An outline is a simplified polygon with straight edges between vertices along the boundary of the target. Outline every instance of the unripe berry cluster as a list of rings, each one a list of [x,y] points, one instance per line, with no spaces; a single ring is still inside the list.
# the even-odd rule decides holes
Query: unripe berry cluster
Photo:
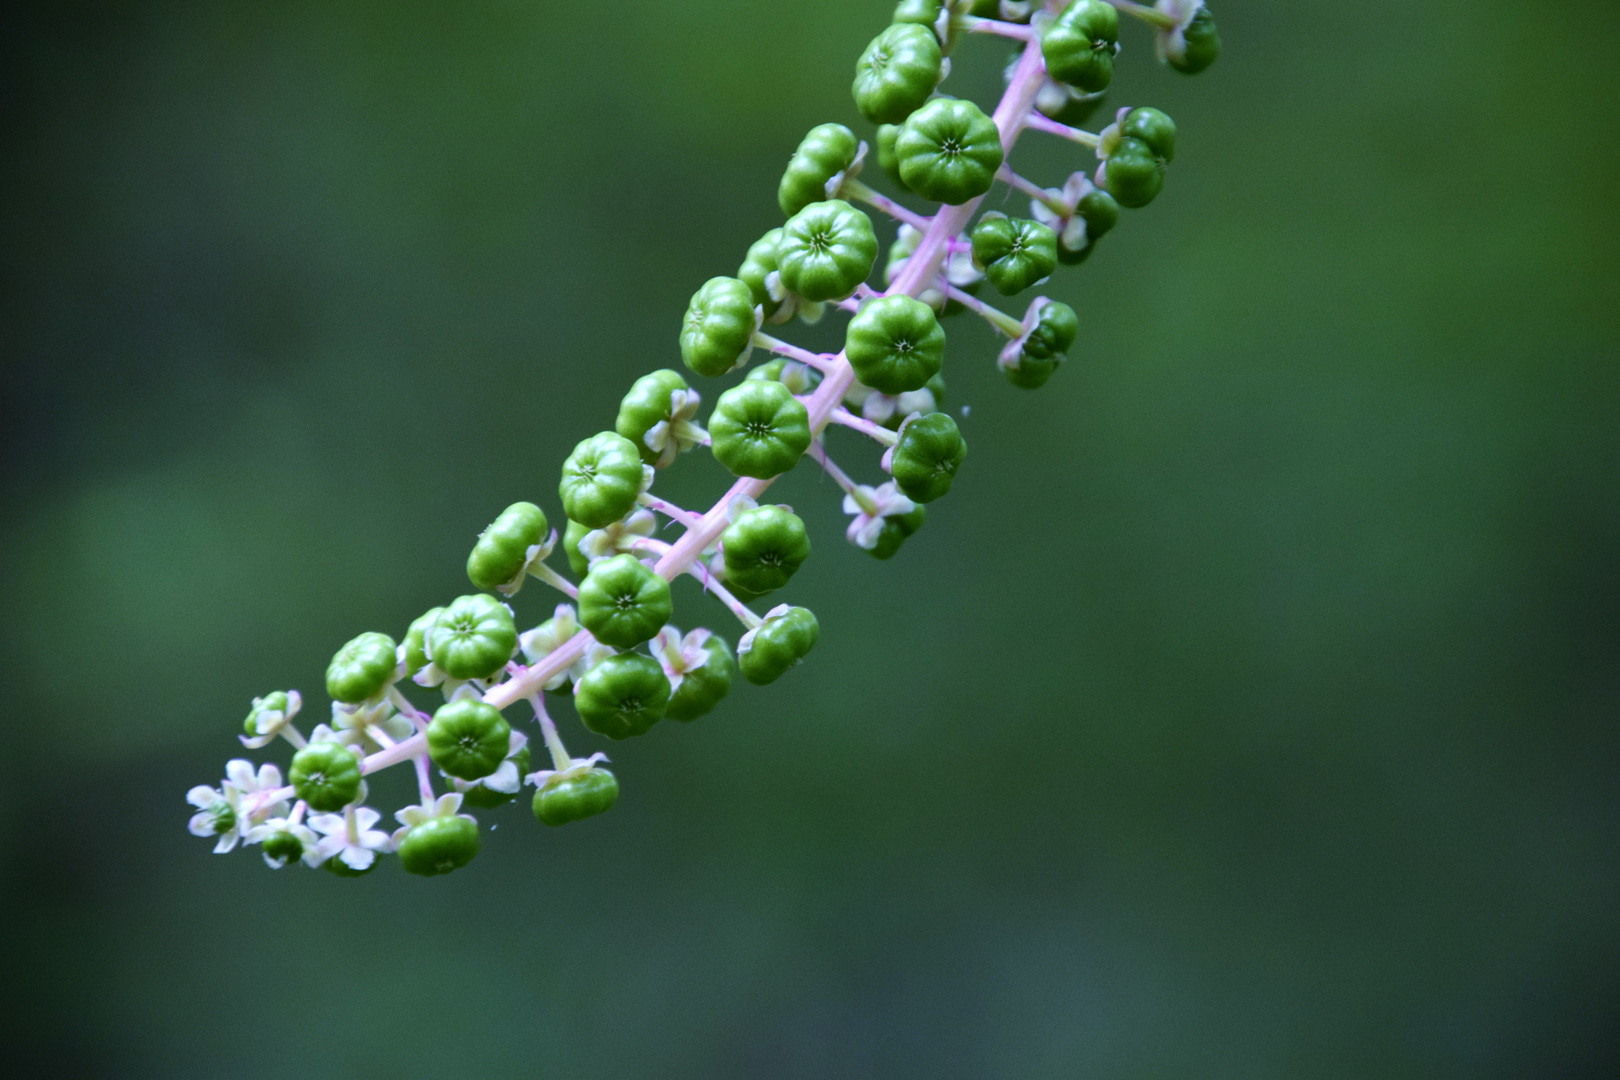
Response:
[[[748,365],[757,351],[773,355],[720,395],[701,426],[702,395],[677,371],[663,367],[635,381],[610,429],[584,438],[563,463],[557,491],[566,575],[547,562],[560,541],[544,509],[528,501],[506,507],[479,536],[466,561],[473,592],[426,611],[399,638],[364,632],[336,652],[325,675],[331,717],[306,735],[295,721],[303,702],[296,690],[255,698],[240,739],[251,750],[284,738],[294,748],[284,784],[279,766],[231,760],[221,787],[192,788],[192,833],[216,838],[216,852],[256,843],[273,868],[300,862],[348,876],[370,872],[379,853],[397,852],[405,871],[432,875],[463,867],[479,849],[479,825],[463,808],[492,809],[514,801],[528,783],[534,817],[552,827],[597,815],[614,805],[619,785],[601,753],[572,758],[548,712],[547,697],[571,700],[584,728],[615,741],[642,735],[665,717],[689,723],[716,708],[739,674],[756,686],[775,682],[812,652],[821,628],[809,608],[780,602],[760,616],[749,605],[788,586],[813,547],[803,521],[788,507],[760,502],[770,484],[808,455],[842,488],[850,544],[885,560],[924,524],[925,505],[947,495],[968,449],[955,420],[944,411],[945,318],[971,310],[1008,338],[997,365],[1014,387],[1041,387],[1073,348],[1080,322],[1072,307],[1037,295],[1018,319],[977,298],[982,282],[1011,297],[1086,259],[1126,208],[1144,207],[1159,194],[1176,146],[1176,125],[1156,108],[1122,108],[1098,134],[1078,129],[1111,87],[1121,11],[1152,25],[1160,58],[1184,73],[1205,69],[1220,50],[1213,21],[1201,0],[1160,0],[1154,8],[1123,0],[900,0],[891,22],[860,55],[852,90],[856,111],[875,127],[876,161],[899,192],[941,205],[926,216],[862,183],[869,145],[840,122],[811,128],[787,164],[777,194],[786,221],[751,246],[734,276],[713,276],[695,291],[677,336],[682,363],[698,377],[718,378]],[[992,113],[941,92],[953,50],[971,33],[1015,41],[1005,93]],[[1006,160],[1025,129],[1058,136],[1094,150],[1102,164],[1048,189],[1013,173]],[[738,479],[706,513],[687,511],[651,493],[659,473],[702,446]],[[736,650],[716,631],[677,629],[670,581],[692,575],[743,624]],[[883,482],[860,484],[830,459],[823,439],[829,425],[846,426],[878,443]],[[370,773],[412,762],[420,800],[396,812],[397,831],[376,829],[382,815],[366,805]],[[765,327],[822,319],[830,307],[850,316],[840,353],[813,353],[765,332]],[[547,618],[521,633],[512,600],[530,577],[566,594]],[[503,713],[521,701],[533,711],[551,766],[534,771],[529,740]],[[997,181],[1031,197],[1029,219],[977,209]],[[896,220],[880,292],[870,285],[881,243],[862,203]],[[407,686],[438,690],[444,702],[430,713],[403,692]],[[684,531],[673,543],[658,539],[660,516]]]

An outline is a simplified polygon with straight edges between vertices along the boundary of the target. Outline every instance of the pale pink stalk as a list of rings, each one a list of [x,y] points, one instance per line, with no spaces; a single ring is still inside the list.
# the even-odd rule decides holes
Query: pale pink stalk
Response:
[[[834,423],[865,434],[886,446],[894,446],[898,441],[898,435],[886,428],[862,417],[856,416],[841,406],[833,410],[830,419]]]

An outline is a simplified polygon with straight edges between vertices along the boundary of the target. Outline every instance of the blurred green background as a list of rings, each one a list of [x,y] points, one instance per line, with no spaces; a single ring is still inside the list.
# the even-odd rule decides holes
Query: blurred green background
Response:
[[[251,696],[290,684],[322,712],[321,671],[336,645],[468,590],[461,566],[475,533],[508,501],[533,497],[555,515],[557,466],[643,371],[677,362],[675,331],[688,295],[776,223],[779,168],[812,123],[858,121],[847,90],[855,56],[888,19],[884,3],[167,3],[14,4],[0,29],[4,101],[0,607],[5,1007],[0,1022],[9,1075],[156,1077],[1572,1077],[1616,1075],[1619,1022],[1620,378],[1619,13],[1605,2],[1219,3],[1226,55],[1196,80],[1156,67],[1145,29],[1129,22],[1113,102],[1163,106],[1183,132],[1166,193],[1046,288],[1084,320],[1075,358],[1039,393],[1000,380],[988,331],[954,321],[946,377],[973,451],[954,493],[891,564],[846,546],[835,490],[805,465],[778,489],[809,519],[818,549],[788,594],[818,611],[824,636],[808,663],[768,690],[743,686],[711,717],[612,747],[563,721],[575,752],[610,749],[625,792],[613,814],[561,830],[542,830],[521,806],[487,814],[484,854],[450,879],[268,872],[255,852],[218,859],[186,831],[188,786],[218,780]],[[1007,47],[977,38],[961,49],[952,90],[991,100]],[[719,466],[692,454],[660,489],[700,506],[724,486]],[[1035,135],[1014,163],[1053,185],[1086,158]],[[713,602],[686,591],[676,621],[734,631]],[[865,480],[879,474],[857,439],[834,438],[834,453]],[[525,625],[545,617],[554,597],[534,584],[516,600]],[[410,797],[406,776],[377,784],[386,811]]]

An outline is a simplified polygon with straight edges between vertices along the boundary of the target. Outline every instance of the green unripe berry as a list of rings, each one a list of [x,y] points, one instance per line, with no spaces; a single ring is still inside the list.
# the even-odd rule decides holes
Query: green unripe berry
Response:
[[[447,815],[428,819],[410,828],[397,846],[401,865],[407,872],[425,876],[445,874],[466,865],[479,853],[480,840],[476,823],[470,818],[460,815]]]
[[[658,466],[660,454],[647,445],[646,436],[656,425],[673,420],[672,393],[690,389],[687,383],[675,370],[661,369],[638,378],[621,402],[615,424],[615,431],[637,447],[644,464]]]
[[[964,100],[939,98],[918,109],[903,124],[895,145],[901,177],[907,187],[924,198],[957,206],[988,192],[1004,158],[999,129],[974,103]]]
[[[1072,308],[1065,304],[1049,301],[1040,308],[1036,325],[1025,338],[1019,354],[1011,364],[1001,364],[1002,373],[1013,385],[1026,389],[1035,389],[1043,385],[1057,368],[1073,344],[1078,331],[1078,320]]]
[[[846,297],[869,276],[876,259],[878,244],[867,214],[841,200],[828,200],[809,204],[786,223],[778,247],[779,273],[782,286],[808,301],[818,302]]]
[[[473,594],[458,598],[441,611],[432,628],[426,635],[427,652],[435,665],[452,679],[485,679],[499,671],[513,655],[517,639],[511,611],[501,602],[486,594]]]
[[[575,693],[575,706],[583,724],[592,731],[616,740],[643,734],[664,716],[671,693],[669,681],[657,661],[638,653],[622,653],[603,659],[581,677]]]
[[[735,276],[749,287],[753,303],[762,307],[767,318],[773,315],[781,305],[781,301],[772,298],[766,284],[766,280],[770,274],[779,270],[777,252],[784,231],[780,228],[770,230],[749,248]]]
[[[746,380],[720,396],[709,424],[713,455],[735,475],[767,479],[792,469],[809,446],[811,439],[807,409],[782,383],[765,380]]]
[[[498,709],[480,700],[463,698],[444,705],[436,712],[426,732],[429,755],[435,765],[448,775],[465,780],[477,780],[494,772],[506,758],[510,744],[510,726]]]
[[[209,817],[209,826],[212,830],[212,835],[220,835],[228,832],[236,826],[238,818],[236,812],[229,803],[223,800],[219,800],[210,804],[205,811]]]
[[[879,166],[897,187],[909,191],[899,173],[899,159],[895,149],[895,145],[901,128],[897,125],[884,124],[879,127],[876,134],[876,153]]]
[[[615,776],[607,769],[593,768],[580,773],[550,779],[536,791],[532,804],[535,817],[546,826],[559,826],[599,814],[611,808],[618,798],[619,786]]]
[[[630,648],[652,638],[669,619],[673,611],[669,583],[627,552],[598,561],[591,569],[579,589],[579,620],[601,643],[617,648]]]
[[[1076,214],[1084,223],[1084,242],[1079,248],[1070,248],[1060,239],[1057,251],[1058,262],[1065,265],[1075,265],[1083,262],[1088,258],[1099,239],[1117,226],[1120,214],[1119,204],[1106,190],[1094,187],[1079,199],[1076,208]]]
[[[852,91],[857,108],[866,119],[875,124],[898,124],[926,101],[940,81],[942,57],[939,41],[931,29],[909,22],[892,24],[873,39],[858,61]]]
[[[1001,370],[1010,383],[1022,389],[1037,389],[1044,385],[1064,359],[1061,355],[1043,359],[1034,358],[1022,353],[1013,364],[1001,366]]]
[[[914,23],[931,29],[937,21],[943,5],[943,0],[899,0],[892,15],[891,23]]]
[[[988,280],[1002,295],[1012,295],[1049,276],[1057,266],[1057,235],[1050,227],[1032,220],[1011,218],[997,214],[983,217],[973,230],[971,236],[973,262],[984,271]]]
[[[1025,340],[1023,351],[1028,356],[1041,359],[1065,355],[1072,346],[1077,336],[1079,325],[1077,316],[1071,306],[1060,302],[1048,301],[1040,310],[1036,324]]]
[[[289,769],[289,780],[297,796],[318,812],[332,812],[340,810],[355,799],[359,791],[362,777],[359,758],[346,746],[332,741],[310,742],[294,754]]]
[[[745,678],[753,684],[763,685],[773,682],[789,668],[800,661],[814,646],[819,636],[819,622],[807,608],[790,606],[785,612],[769,617],[745,638],[746,646],[740,648],[739,667]]]
[[[795,514],[779,506],[762,506],[740,513],[720,537],[727,581],[757,595],[783,587],[810,554],[811,546],[803,521]]]
[[[1117,225],[1120,215],[1119,203],[1104,189],[1094,188],[1079,200],[1076,211],[1085,221],[1088,239],[1094,241],[1109,232]]]
[[[378,864],[378,860],[374,860],[363,869],[355,869],[343,861],[340,855],[334,855],[321,863],[321,867],[336,876],[348,878],[355,878],[366,875],[375,870]]]
[[[404,640],[405,650],[405,662],[407,675],[414,676],[431,662],[427,649],[427,638],[444,607],[435,607],[417,618],[410,625]]]
[[[946,337],[933,311],[928,305],[908,296],[897,295],[875,299],[865,304],[850,322],[846,334],[845,353],[861,383],[883,393],[894,395],[921,389],[941,368]]]
[[[1104,91],[1111,83],[1118,40],[1118,14],[1114,8],[1101,0],[1074,0],[1043,33],[1041,47],[1050,77],[1089,92]]]
[[[1165,57],[1172,68],[1187,74],[1196,74],[1206,69],[1218,58],[1220,51],[1220,41],[1214,18],[1206,7],[1199,9],[1181,33],[1171,35],[1165,46]]]
[[[617,432],[602,432],[579,443],[563,465],[559,492],[567,517],[592,529],[601,528],[621,519],[633,509],[643,483],[642,461],[637,447]]]
[[[386,634],[369,632],[361,634],[344,645],[334,656],[326,672],[326,690],[335,701],[352,704],[367,700],[387,686],[397,667],[396,643]]]
[[[589,558],[579,548],[580,543],[592,530],[579,522],[569,521],[563,539],[564,552],[571,570],[576,576],[582,578],[589,572]]]
[[[685,672],[680,685],[672,694],[666,710],[666,717],[688,723],[708,713],[729,693],[736,670],[736,662],[727,641],[718,635],[710,635],[703,644],[709,659],[701,666]]]
[[[1162,189],[1164,181],[1164,161],[1153,153],[1147,143],[1133,137],[1123,137],[1104,164],[1105,187],[1121,206],[1134,209],[1148,205]]]
[[[1128,112],[1120,128],[1122,136],[1139,139],[1149,147],[1153,154],[1168,163],[1174,160],[1177,129],[1173,120],[1163,112],[1153,107],[1137,107]]]
[[[262,843],[262,853],[267,861],[278,868],[302,859],[304,855],[304,843],[290,831],[283,830],[268,835]]]
[[[905,540],[919,530],[926,520],[926,508],[918,504],[909,513],[886,517],[876,543],[867,553],[880,560],[887,560],[899,551]]]
[[[830,197],[827,186],[831,179],[849,168],[854,161],[859,147],[859,139],[843,124],[827,123],[811,129],[801,142],[790,160],[779,185],[778,202],[784,215],[790,217],[811,203],[822,201]]]
[[[480,535],[467,561],[467,575],[476,588],[493,590],[512,581],[522,574],[528,562],[530,548],[541,543],[550,529],[545,514],[538,506],[529,502],[517,502],[505,509]]]
[[[706,282],[693,296],[683,321],[679,339],[682,358],[688,367],[698,374],[712,377],[725,374],[739,365],[747,355],[756,326],[755,303],[750,285],[737,278],[715,277]]]
[[[472,785],[462,792],[464,805],[487,809],[498,807],[516,800],[518,792],[504,792],[489,787],[480,782]],[[515,764],[520,779],[531,771],[532,761],[529,749],[526,745],[510,758]]]
[[[291,706],[291,699],[286,691],[276,691],[255,700],[243,726],[244,734],[250,738],[260,737],[259,722],[261,716],[267,713],[281,713],[285,718]]]
[[[915,419],[905,425],[891,458],[891,470],[897,485],[906,496],[919,503],[930,502],[948,494],[967,449],[956,422],[946,413],[932,413]]]

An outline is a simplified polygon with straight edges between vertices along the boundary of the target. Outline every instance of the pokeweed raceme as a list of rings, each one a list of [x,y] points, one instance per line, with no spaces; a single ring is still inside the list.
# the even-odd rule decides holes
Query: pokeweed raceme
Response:
[[[675,369],[654,370],[632,385],[611,428],[584,438],[562,465],[558,491],[565,564],[577,582],[549,565],[559,534],[539,504],[521,501],[500,511],[474,544],[466,565],[473,592],[428,609],[399,640],[366,631],[337,650],[326,673],[331,718],[304,734],[297,690],[254,698],[240,741],[255,751],[283,739],[293,748],[285,779],[277,764],[230,760],[221,786],[192,788],[190,832],[214,839],[216,853],[256,844],[270,866],[322,866],[343,877],[370,873],[381,854],[396,853],[407,872],[435,876],[465,866],[479,852],[480,828],[465,808],[498,809],[532,786],[533,816],[548,827],[577,822],[613,807],[620,786],[602,753],[571,757],[548,711],[547,696],[570,697],[585,728],[615,741],[641,735],[665,718],[690,723],[716,708],[739,675],[759,686],[786,676],[814,649],[821,628],[810,608],[763,599],[787,587],[812,548],[804,522],[788,507],[760,503],[772,482],[807,455],[842,488],[849,543],[879,559],[892,557],[925,520],[925,505],[947,495],[968,448],[944,404],[945,318],[972,311],[1007,339],[996,363],[1013,387],[1039,388],[1074,347],[1080,319],[1069,305],[1036,295],[1019,318],[978,299],[983,281],[1007,297],[1041,284],[1060,267],[1083,262],[1126,209],[1145,207],[1161,192],[1176,145],[1176,124],[1154,107],[1121,107],[1099,132],[1080,129],[1110,92],[1123,14],[1149,25],[1160,60],[1189,75],[1209,67],[1221,45],[1204,0],[1050,0],[899,0],[891,22],[860,55],[852,88],[855,110],[875,127],[878,165],[902,194],[940,205],[924,215],[859,180],[870,146],[841,122],[812,127],[788,163],[777,194],[787,220],[750,247],[734,276],[714,276],[697,287],[677,335],[680,358],[694,376],[718,377],[766,356],[698,422],[703,396]],[[1013,43],[1004,94],[991,112],[944,92],[953,51],[974,35]],[[706,512],[687,511],[651,493],[659,473],[695,447],[706,447],[738,480]],[[1023,131],[1058,137],[1093,151],[1100,164],[1047,188],[1012,171],[1008,160]],[[683,573],[697,579],[743,626],[735,649],[715,630],[678,630],[669,582]],[[365,777],[405,762],[414,766],[420,800],[395,812],[396,831],[381,831]],[[845,427],[877,443],[882,483],[859,484],[830,458],[823,439],[829,426]],[[850,316],[843,351],[826,355],[795,346],[766,331],[797,319],[815,323],[831,308]],[[566,594],[549,618],[522,632],[510,600],[531,577]],[[551,766],[533,771],[528,738],[504,714],[520,703],[533,713]],[[997,182],[1030,199],[1027,219],[977,209]],[[863,205],[895,221],[880,292],[868,284],[879,256],[878,233]],[[431,713],[403,693],[410,684],[444,697]],[[683,531],[672,543],[657,538],[660,517]]]

